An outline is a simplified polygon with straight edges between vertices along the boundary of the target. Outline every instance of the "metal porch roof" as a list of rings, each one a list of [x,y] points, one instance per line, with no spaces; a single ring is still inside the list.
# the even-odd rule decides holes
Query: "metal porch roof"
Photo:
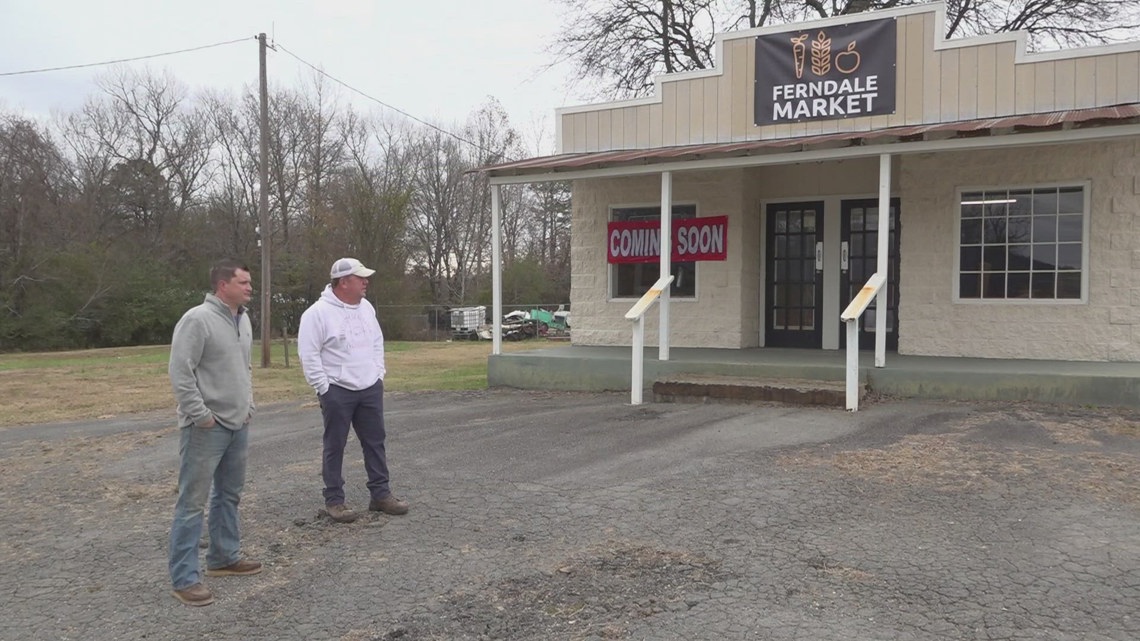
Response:
[[[821,149],[893,144],[891,143],[1012,135],[1023,133],[1140,123],[1140,102],[1108,107],[1070,110],[930,124],[893,127],[866,131],[849,131],[807,136],[737,142],[566,154],[527,159],[483,167],[479,170],[491,176],[518,176],[660,164],[698,160],[738,157]]]

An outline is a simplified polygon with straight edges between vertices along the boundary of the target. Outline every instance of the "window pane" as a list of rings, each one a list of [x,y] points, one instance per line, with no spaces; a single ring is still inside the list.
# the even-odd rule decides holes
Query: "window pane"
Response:
[[[1057,258],[1056,245],[1052,244],[1035,244],[1033,247],[1033,270],[1055,270],[1057,263]]]
[[[1009,245],[1008,250],[1007,266],[1011,271],[1015,270],[1028,271],[1031,269],[1031,245]]]
[[[1057,275],[1057,299],[1076,299],[1081,297],[1081,274],[1078,272],[1062,272]]]
[[[1028,242],[1031,240],[1032,222],[1033,218],[1025,216],[1010,217],[1007,227],[1007,238],[1009,243],[1024,242]]]
[[[983,276],[983,298],[1005,298],[1005,282],[1006,274],[1003,272],[995,274],[987,274]]]
[[[814,329],[815,325],[814,318],[815,310],[810,308],[802,310],[802,329],[809,330]]]
[[[980,244],[982,241],[982,219],[970,219],[961,221],[961,236],[960,241],[962,245],[973,244]]]
[[[671,273],[674,277],[674,281],[671,286],[670,290],[671,296],[678,297],[695,297],[695,282],[696,262],[688,261],[671,264]],[[659,274],[659,268],[652,273]],[[655,284],[656,279],[652,280]]]
[[[786,288],[786,300],[783,304],[783,306],[790,307],[798,307],[800,298],[801,286],[797,285],[788,285]],[[789,318],[789,322],[794,322],[794,319]]]
[[[785,211],[778,211],[775,215],[774,225],[776,234],[787,232],[787,215]]]
[[[786,310],[779,308],[775,308],[773,315],[773,327],[776,329],[786,329]]]
[[[774,280],[777,282],[784,282],[788,280],[787,267],[787,262],[783,260],[775,260],[775,276]]]
[[[802,268],[803,282],[815,282],[815,265],[814,260],[803,261]]]
[[[802,221],[802,212],[799,210],[792,210],[788,212],[787,232],[791,234],[797,234],[801,231]]]
[[[1031,190],[1014,190],[1009,192],[1009,198],[1016,202],[1010,203],[1008,211],[1010,216],[1027,216],[1032,214],[1033,207],[1032,203]]]
[[[1055,215],[1058,211],[1058,200],[1056,190],[1034,190],[1033,203],[1033,209],[1034,215],[1047,215],[1045,216]]]
[[[803,237],[796,235],[798,236],[789,236],[787,246],[789,258],[798,258],[804,255],[801,250],[803,243]]]
[[[980,274],[962,274],[959,278],[959,294],[960,298],[980,298]]]
[[[1012,272],[1008,275],[1007,298],[1029,298],[1030,282],[1030,274],[1022,272]]]
[[[983,266],[984,270],[989,272],[998,271],[1004,271],[1006,268],[1006,248],[1003,246],[986,246],[984,249],[984,255]]]
[[[984,221],[984,237],[983,242],[987,244],[1001,244],[1006,242],[1006,218],[986,218]]]
[[[1082,240],[1083,215],[1063,215],[1058,217],[1058,240],[1061,242],[1078,242]]]
[[[815,289],[814,285],[806,285],[802,287],[801,304],[806,307],[815,307]]]
[[[783,258],[788,256],[787,245],[787,236],[780,234],[781,235],[776,235],[774,244],[775,254],[774,258]]]
[[[864,211],[862,207],[851,208],[850,215],[849,230],[862,230],[864,227]]]
[[[1083,188],[1078,187],[1076,188],[1064,188],[1059,190],[1058,213],[1081,214],[1084,212],[1084,201]]]
[[[1040,298],[1051,299],[1055,298],[1055,274],[1051,272],[1034,272],[1031,276],[1031,294],[1033,298]]]
[[[1057,263],[1058,269],[1065,270],[1078,270],[1082,268],[1082,248],[1080,244],[1060,244],[1058,247],[1058,258]]]
[[[1056,216],[1035,216],[1033,224],[1033,242],[1053,242],[1057,240],[1057,234],[1056,230],[1057,220]]]
[[[803,230],[809,232],[814,232],[816,228],[816,215],[814,211],[805,211],[803,218]]]
[[[982,250],[980,246],[970,246],[960,248],[960,271],[981,271]]]

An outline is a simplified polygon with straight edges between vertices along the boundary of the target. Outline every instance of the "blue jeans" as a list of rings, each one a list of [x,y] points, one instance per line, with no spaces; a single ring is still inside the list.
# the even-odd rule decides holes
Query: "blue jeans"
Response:
[[[343,470],[343,457],[350,427],[354,429],[362,448],[365,467],[368,479],[367,486],[372,500],[382,499],[391,494],[389,487],[389,472],[386,459],[385,432],[383,397],[384,390],[383,381],[379,381],[367,389],[356,391],[333,385],[319,398],[324,424],[322,468],[322,477],[325,485],[323,495],[326,505],[343,504],[345,500]]]
[[[209,545],[206,556],[207,567],[213,569],[227,566],[240,560],[240,536],[238,520],[238,506],[244,484],[247,462],[248,424],[234,431],[216,423],[212,428],[182,427],[180,437],[179,495],[175,508],[169,543],[169,568],[174,589],[181,590],[200,582],[199,547],[204,510],[209,497]]]

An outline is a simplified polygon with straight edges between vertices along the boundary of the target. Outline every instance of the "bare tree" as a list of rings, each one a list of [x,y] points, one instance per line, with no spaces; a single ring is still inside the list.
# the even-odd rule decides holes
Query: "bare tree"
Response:
[[[647,95],[652,91],[656,75],[713,67],[712,48],[718,24],[728,30],[767,26],[921,4],[928,0],[563,0],[568,28],[555,39],[549,50],[556,62],[573,62],[577,80],[592,83],[599,98],[623,98]],[[1135,0],[947,0],[945,36],[956,37],[1014,31],[1027,31],[1031,50],[1108,43],[1126,38],[1140,23],[1140,4]]]

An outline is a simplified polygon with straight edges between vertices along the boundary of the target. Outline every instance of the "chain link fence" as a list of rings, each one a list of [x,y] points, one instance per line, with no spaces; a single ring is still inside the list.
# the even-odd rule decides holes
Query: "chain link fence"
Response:
[[[423,341],[436,341],[452,339],[451,314],[452,309],[475,307],[479,305],[462,306],[410,305],[375,305],[386,339],[394,340]],[[525,312],[529,315],[538,309],[542,317],[557,312],[568,312],[570,305],[565,303],[537,303],[527,304],[502,305],[504,316],[517,311]],[[486,305],[486,316],[482,321],[489,325],[491,321],[491,305]],[[564,314],[560,314],[558,318],[565,318]]]

